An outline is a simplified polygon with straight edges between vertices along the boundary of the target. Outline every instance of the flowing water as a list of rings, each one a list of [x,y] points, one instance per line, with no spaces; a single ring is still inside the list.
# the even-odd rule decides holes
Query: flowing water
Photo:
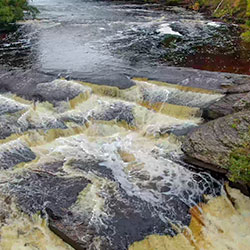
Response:
[[[0,59],[1,64],[24,68],[34,68],[40,71],[56,75],[70,76],[76,79],[98,83],[123,86],[131,85],[130,77],[138,76],[142,77],[165,76],[172,73],[166,72],[166,65],[188,66],[196,68],[237,73],[250,74],[249,69],[250,48],[239,42],[240,29],[236,26],[207,20],[201,15],[195,12],[190,12],[180,8],[171,8],[167,11],[162,11],[159,5],[149,4],[140,5],[105,1],[94,1],[72,0],[68,1],[58,0],[35,0],[31,2],[40,10],[37,21],[28,21],[25,26],[21,26],[17,32],[3,35],[0,45],[1,52]]]
[[[42,220],[29,219],[18,212],[19,208],[26,214],[47,214],[52,230],[77,249],[125,249],[134,242],[154,233],[175,235],[174,225],[181,227],[189,224],[190,218],[189,209],[203,200],[203,194],[219,195],[222,185],[208,173],[196,170],[181,161],[182,154],[181,150],[182,136],[202,122],[199,109],[219,99],[222,95],[206,90],[148,81],[141,79],[134,79],[135,85],[127,90],[81,82],[60,79],[52,82],[39,84],[39,93],[44,97],[49,96],[53,102],[31,102],[9,93],[2,94],[0,98],[1,104],[1,137],[0,152],[1,174],[2,203],[11,207],[8,215],[3,216],[2,239],[1,244],[7,249],[15,249],[17,242],[23,246],[33,246],[40,249],[43,241],[48,249],[56,249],[61,243],[48,230]],[[38,241],[34,241],[34,231],[42,237]],[[11,232],[14,236],[13,240],[9,240]],[[74,239],[76,245],[67,239]],[[27,233],[19,236],[19,231]],[[65,93],[72,98],[65,97]],[[22,223],[26,223],[25,228]]]
[[[165,63],[163,59],[167,50],[160,41],[168,35],[183,36],[188,33],[189,40],[209,41],[217,29],[221,29],[231,38],[228,26],[206,20],[200,15],[177,8],[162,11],[158,5],[131,5],[122,3],[95,1],[65,0],[34,0],[33,3],[40,11],[37,21],[27,21],[14,33],[9,34],[1,40],[1,63],[10,69],[19,68],[26,69],[31,68],[60,78],[51,82],[42,82],[26,89],[33,98],[23,98],[7,91],[0,93],[0,176],[1,194],[0,199],[1,209],[0,213],[1,229],[0,249],[8,250],[25,249],[78,249],[126,249],[135,242],[139,241],[152,234],[167,234],[173,236],[181,228],[188,225],[191,217],[189,209],[204,200],[204,194],[215,196],[221,194],[222,182],[211,176],[208,172],[196,169],[182,161],[181,145],[185,134],[202,123],[201,109],[220,99],[223,95],[210,90],[170,84],[139,78],[130,79],[135,76],[162,74]],[[231,42],[222,35],[216,40],[218,48]],[[186,51],[189,47],[185,43],[185,49],[173,50],[168,54]],[[67,80],[61,77],[71,78],[84,80],[89,82]],[[15,87],[18,91],[23,85],[18,82]],[[114,86],[127,87],[123,89]]]

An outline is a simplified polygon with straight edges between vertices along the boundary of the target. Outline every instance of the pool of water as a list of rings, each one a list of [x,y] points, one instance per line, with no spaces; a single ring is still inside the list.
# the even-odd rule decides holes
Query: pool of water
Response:
[[[118,2],[70,0],[70,1],[57,0],[53,1],[45,0],[35,0],[31,3],[41,11],[36,21],[27,21],[24,26],[20,27],[17,32],[2,35],[0,45],[1,50],[0,61],[2,65],[7,65],[11,67],[30,68],[55,75],[63,75],[98,83],[99,82],[115,85],[124,85],[129,82],[128,78],[135,76],[149,76],[157,72],[157,75],[164,75],[167,66],[186,66],[201,69],[249,74],[249,48],[239,42],[240,29],[235,26],[207,20],[201,14],[174,7],[162,12],[160,5],[148,4],[141,5]],[[162,42],[165,38],[173,35],[177,37],[167,44]]]

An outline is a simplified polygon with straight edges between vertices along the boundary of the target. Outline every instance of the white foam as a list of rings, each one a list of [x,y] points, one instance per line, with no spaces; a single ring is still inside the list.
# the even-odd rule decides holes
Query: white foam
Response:
[[[207,25],[215,27],[220,27],[222,24],[218,22],[208,22]]]
[[[171,35],[182,36],[180,33],[175,31],[171,28],[169,23],[164,23],[160,25],[157,31],[161,33],[162,34],[167,34]]]

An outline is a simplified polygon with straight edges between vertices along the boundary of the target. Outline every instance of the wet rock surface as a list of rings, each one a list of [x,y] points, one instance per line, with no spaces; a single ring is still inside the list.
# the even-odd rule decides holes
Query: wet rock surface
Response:
[[[188,156],[187,160],[195,165],[206,168],[210,168],[216,171],[224,173],[228,171],[227,166],[229,160],[229,156],[232,151],[244,145],[245,140],[244,134],[247,134],[249,130],[250,120],[250,113],[249,109],[244,111],[238,112],[209,122],[199,127],[188,135],[182,147],[182,149]]]
[[[125,122],[130,125],[132,125],[134,124],[133,105],[129,104],[127,104],[116,102],[112,104],[105,107],[106,105],[104,103],[104,110],[98,113],[99,112],[93,112],[93,114],[91,116],[93,119],[98,120],[110,121],[115,120],[118,122]]]
[[[104,76],[100,78],[96,77],[89,78],[85,74],[78,72],[73,72],[70,76],[74,79],[95,83],[101,85],[117,86],[121,89],[129,88],[135,84],[129,77],[145,77],[156,80],[186,86],[216,90],[224,92],[225,86],[231,86],[248,85],[250,80],[249,76],[203,71],[185,68],[175,67],[163,67],[159,66],[153,70],[151,69],[139,72],[126,72],[126,77],[121,74],[111,76],[115,79],[109,79]],[[40,101],[48,100],[45,98],[49,98],[48,94],[45,96],[41,96],[36,88],[38,84],[51,82],[53,80],[58,76],[57,72],[49,74],[40,72],[36,70],[14,70],[10,71],[3,68],[0,71],[0,92],[11,92],[30,100],[38,100],[42,98]],[[66,92],[63,97],[70,98],[72,93],[65,96]],[[62,77],[67,76],[67,73],[61,75]],[[52,98],[53,93],[50,93],[50,98]],[[42,86],[43,85],[39,85],[41,90]]]
[[[206,119],[214,119],[227,115],[231,114],[238,111],[245,110],[249,109],[250,97],[250,80],[244,84],[228,88],[225,97],[203,109],[203,117]]]
[[[46,82],[54,80],[54,77],[34,70],[23,70],[19,69],[15,70],[10,70],[5,68],[1,68],[0,72],[0,88],[1,92],[11,92],[21,96],[30,97],[27,99],[32,99],[33,91],[34,90],[36,85],[43,82]]]
[[[0,97],[1,106],[0,109],[0,115],[7,113],[14,113],[18,111],[20,111],[26,109],[27,109],[28,106],[14,101],[14,100],[1,96]]]
[[[4,144],[0,146],[0,168],[3,169],[8,169],[13,167],[20,163],[24,163],[29,162],[35,159],[37,157],[36,156],[26,144],[19,140],[15,140]]]
[[[142,240],[149,234],[167,234],[174,237],[177,228],[183,228],[189,224],[191,216],[189,209],[204,200],[204,194],[215,196],[220,195],[222,183],[205,171],[195,170],[182,162],[181,141],[188,132],[193,131],[185,145],[187,153],[210,165],[224,166],[224,156],[235,146],[241,143],[241,139],[233,140],[240,133],[247,130],[248,119],[239,113],[237,117],[226,118],[206,127],[197,128],[201,122],[200,109],[220,99],[228,86],[248,84],[249,76],[203,71],[178,67],[166,67],[165,62],[160,61],[166,51],[161,42],[166,33],[175,33],[176,37],[167,41],[172,63],[179,63],[187,54],[192,55],[206,44],[212,52],[219,50],[228,51],[234,47],[230,34],[229,26],[205,22],[202,16],[180,9],[169,10],[167,14],[146,6],[113,4],[101,1],[76,1],[44,0],[35,2],[41,10],[40,21],[28,21],[16,33],[0,42],[0,92],[0,139],[0,176],[1,194],[13,198],[13,202],[21,214],[16,227],[17,242],[16,246],[23,234],[24,217],[33,218],[38,215],[47,220],[50,229],[75,249],[127,249],[133,242]],[[235,107],[240,110],[248,98],[245,93],[248,88],[243,85],[240,90],[231,90],[236,95],[244,94],[240,99],[235,98]],[[144,77],[180,85],[171,87],[165,83],[153,83],[146,80],[139,84],[132,77]],[[31,220],[31,235],[36,237],[39,226]],[[6,220],[0,229],[12,227],[12,222]],[[13,237],[8,238],[0,232],[2,241],[12,241]],[[213,44],[214,35],[220,29],[224,29]],[[228,125],[237,119],[237,131]],[[175,42],[179,44],[186,46],[170,47]],[[230,132],[228,137],[223,135],[226,128]],[[26,247],[30,244],[25,241],[21,246]],[[191,136],[198,132],[199,138]],[[11,205],[9,215],[13,213]],[[96,84],[84,83],[79,80]],[[193,141],[198,145],[193,147]],[[111,88],[104,85],[118,87]],[[8,198],[5,203],[10,203]]]
[[[6,138],[12,134],[16,133],[20,131],[20,125],[18,124],[18,120],[20,116],[21,115],[6,115],[4,116],[0,116],[0,139],[2,139]]]
[[[128,196],[124,190],[115,184],[115,177],[111,178],[112,182],[106,183],[99,194],[101,198],[105,198],[103,206],[108,215],[103,214],[96,218],[93,211],[83,210],[89,208],[79,207],[78,202],[80,192],[88,192],[88,185],[93,185],[92,181],[82,177],[68,177],[66,172],[62,171],[62,164],[60,162],[51,164],[50,169],[54,172],[46,172],[47,166],[43,166],[36,170],[24,172],[21,176],[16,176],[14,181],[11,181],[8,186],[8,192],[15,197],[18,205],[25,212],[29,214],[33,214],[37,212],[48,215],[50,229],[76,249],[91,249],[99,246],[99,249],[127,249],[133,242],[143,240],[147,235],[154,234],[175,234],[168,221],[162,221],[161,216],[166,216],[170,221],[174,218],[185,225],[189,223],[189,216],[187,216],[189,207],[176,197],[172,196],[166,196],[162,205],[157,204],[153,205],[135,196]],[[90,164],[83,161],[78,163],[71,162],[72,166],[91,173],[99,172],[99,178],[104,178],[111,176],[108,169],[95,163]],[[163,208],[165,202],[170,206],[175,206],[175,214]],[[166,188],[161,190],[166,193]],[[92,203],[90,199],[85,201]],[[56,176],[58,172],[61,176]]]
[[[60,178],[55,175],[45,172],[29,172],[25,173],[21,180],[17,175],[16,179],[19,180],[10,184],[10,190],[13,190],[13,194],[16,195],[18,204],[24,212],[31,214],[37,213],[38,212],[47,213],[51,219],[60,220],[66,214],[70,206],[75,203],[80,192],[87,186],[89,182],[87,179],[75,177],[76,178]]]
[[[0,115],[0,139],[4,139],[13,134],[19,135],[27,131],[34,130],[45,129],[43,130],[56,129],[67,129],[67,127],[63,121],[47,114],[41,114],[41,112],[38,116],[34,109],[36,108],[35,104],[28,103],[27,105],[22,105],[20,102],[19,105],[23,110],[19,112],[12,112],[13,109],[9,108],[7,113]],[[2,105],[8,104],[8,102],[4,102],[6,103]],[[1,99],[1,94],[0,97]]]
[[[70,100],[79,95],[82,94],[87,96],[91,93],[91,89],[85,86],[82,86],[73,81],[72,82],[64,80],[56,80],[51,82],[38,84],[34,90],[33,95],[36,97],[41,101],[48,101],[53,103],[53,102]]]
[[[142,89],[140,80],[134,82],[135,86],[124,90],[82,82],[61,80],[50,82],[37,84],[42,97],[40,101],[29,101],[6,92],[1,94],[0,99],[7,105],[0,116],[1,135],[0,148],[0,161],[1,171],[0,176],[1,194],[12,198],[14,203],[23,214],[32,218],[36,213],[46,219],[52,231],[75,249],[127,249],[133,242],[143,240],[148,234],[161,234],[176,235],[172,223],[183,226],[190,224],[190,209],[194,204],[203,201],[203,194],[219,195],[221,183],[208,174],[188,169],[185,164],[172,159],[181,157],[180,142],[177,136],[182,136],[202,122],[200,116],[193,116],[202,105],[223,96],[213,92],[190,88],[183,90],[165,83],[153,83],[148,81]],[[193,107],[186,107],[178,104],[181,96],[189,102],[191,93],[198,101],[193,103]],[[158,111],[151,108],[156,102],[161,105],[170,105],[164,112]],[[165,95],[171,91],[176,93],[176,98]],[[149,107],[144,107],[143,101],[147,101]],[[19,110],[18,106],[25,105],[25,109]],[[146,92],[150,98],[143,98]],[[11,222],[5,222],[7,229]],[[176,100],[176,104],[168,104],[168,100],[172,103]],[[17,222],[17,231],[21,230]],[[183,118],[179,113],[183,110]],[[7,96],[9,101],[5,102]]]

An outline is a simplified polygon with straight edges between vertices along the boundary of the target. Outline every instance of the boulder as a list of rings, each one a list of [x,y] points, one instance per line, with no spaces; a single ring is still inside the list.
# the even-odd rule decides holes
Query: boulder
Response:
[[[218,101],[210,105],[203,110],[203,117],[207,120],[216,119],[223,116],[231,114],[237,111],[242,111],[240,110],[248,109],[250,106],[250,83],[247,83],[242,85],[236,86],[230,88],[226,91],[226,95]]]
[[[228,115],[209,122],[199,127],[189,134],[186,138],[183,144],[182,149],[185,153],[187,155],[186,160],[191,163],[199,166],[205,168],[209,168],[217,172],[226,173],[230,175],[229,165],[230,159],[230,155],[236,150],[243,147],[249,144],[250,111],[250,110],[243,111]]]

